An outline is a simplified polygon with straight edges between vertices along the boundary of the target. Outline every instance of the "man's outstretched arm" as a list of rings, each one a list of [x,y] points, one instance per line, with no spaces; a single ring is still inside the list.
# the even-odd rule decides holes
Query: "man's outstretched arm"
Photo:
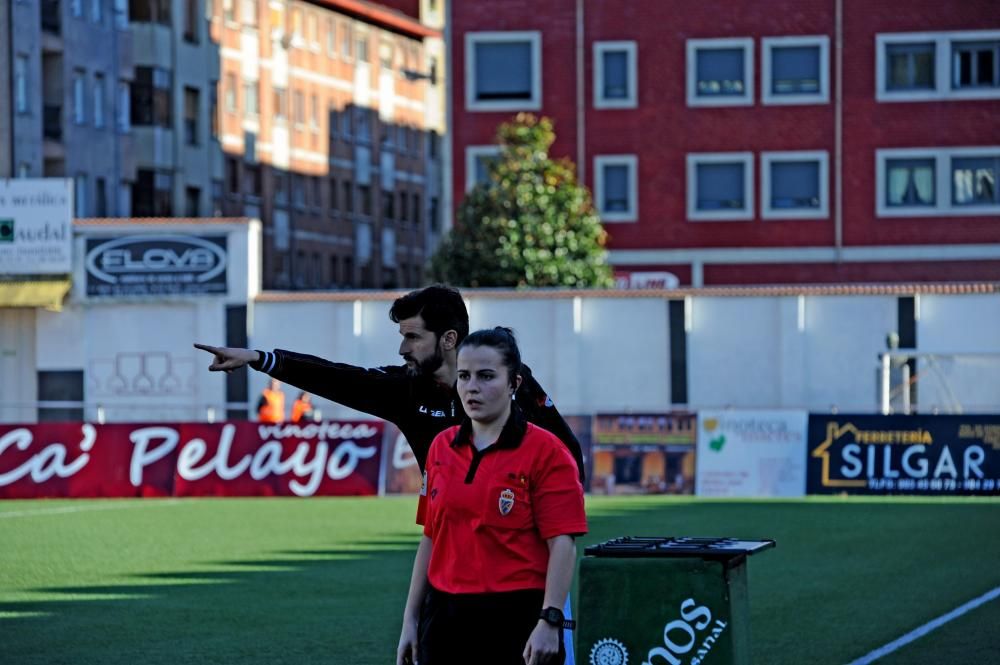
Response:
[[[334,363],[318,357],[282,350],[266,351],[227,347],[218,347],[195,343],[194,347],[213,354],[214,359],[208,370],[230,372],[246,365],[290,385],[354,409],[391,421],[401,406],[407,386],[402,377],[379,368],[369,369],[341,363]]]

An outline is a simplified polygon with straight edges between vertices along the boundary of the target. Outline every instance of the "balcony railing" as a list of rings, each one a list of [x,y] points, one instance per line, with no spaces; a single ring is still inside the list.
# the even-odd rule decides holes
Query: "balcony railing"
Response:
[[[45,105],[44,110],[43,132],[46,139],[62,141],[63,131],[62,105]]]
[[[61,34],[61,0],[42,0],[40,5],[41,9],[41,25],[43,31],[57,35]]]

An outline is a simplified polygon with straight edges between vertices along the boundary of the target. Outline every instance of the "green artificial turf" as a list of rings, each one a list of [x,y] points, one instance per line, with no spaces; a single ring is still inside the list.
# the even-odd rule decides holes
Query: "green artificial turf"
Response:
[[[413,524],[414,497],[395,498],[0,501],[0,663],[328,663],[356,665],[392,663],[418,530]],[[659,497],[588,497],[591,531],[580,547],[621,535],[700,535],[774,538],[779,546],[748,560],[754,662],[765,665],[845,664],[1000,585],[1000,501],[987,499],[815,499],[795,501],[722,501]],[[1000,601],[995,599],[879,661],[888,664],[1000,662]],[[641,663],[643,654],[632,654],[632,665]],[[586,654],[577,654],[577,663],[587,664]]]

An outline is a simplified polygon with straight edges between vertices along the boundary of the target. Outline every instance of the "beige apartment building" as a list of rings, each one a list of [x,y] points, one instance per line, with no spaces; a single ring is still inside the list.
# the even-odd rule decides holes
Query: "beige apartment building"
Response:
[[[443,117],[443,47],[429,49],[428,43],[441,44],[441,33],[412,15],[386,6],[359,0],[220,0],[210,7],[211,33],[220,53],[217,129],[225,161],[220,207],[223,214],[261,218],[263,225],[263,276],[265,288],[325,289],[330,288],[398,288],[422,282],[425,265],[442,229],[443,203],[441,170]]]

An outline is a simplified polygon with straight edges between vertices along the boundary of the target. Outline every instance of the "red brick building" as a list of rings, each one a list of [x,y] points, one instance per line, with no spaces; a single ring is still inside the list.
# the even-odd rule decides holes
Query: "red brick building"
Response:
[[[765,4],[718,0],[691,3],[668,0],[551,0],[546,2],[469,0],[450,4],[452,180],[456,201],[485,171],[496,125],[521,110],[552,116],[558,136],[553,152],[575,160],[610,234],[610,257],[623,284],[714,284],[1000,280],[1000,14],[994,1],[774,0]]]

